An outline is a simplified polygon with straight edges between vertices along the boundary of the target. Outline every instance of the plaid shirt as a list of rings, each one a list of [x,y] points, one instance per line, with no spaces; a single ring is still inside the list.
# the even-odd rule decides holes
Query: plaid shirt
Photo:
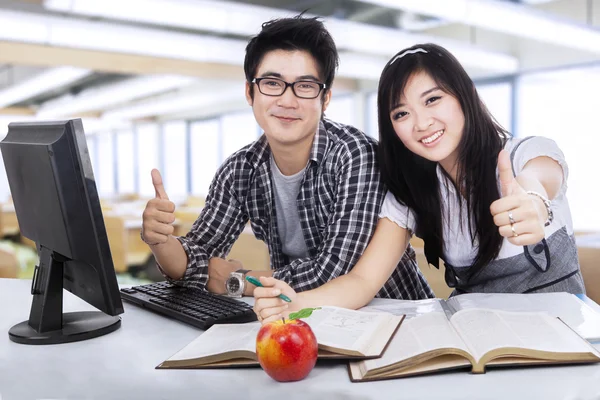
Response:
[[[274,277],[286,282],[297,291],[313,289],[349,271],[356,263],[368,244],[377,223],[379,210],[384,198],[384,191],[376,161],[376,142],[355,128],[335,123],[325,119],[319,125],[297,199],[298,214],[309,257],[291,260],[284,254],[278,232],[270,165],[270,149],[265,136],[231,155],[218,170],[210,187],[205,206],[188,234],[179,238],[188,257],[187,270],[179,284],[204,287],[208,279],[208,260],[213,257],[225,258],[248,221],[257,239],[264,241],[268,246]],[[416,264],[414,251],[411,246],[377,296],[402,299],[419,299],[434,296]]]

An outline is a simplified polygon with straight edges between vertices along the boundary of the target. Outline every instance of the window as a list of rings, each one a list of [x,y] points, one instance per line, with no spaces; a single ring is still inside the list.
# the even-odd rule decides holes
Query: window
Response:
[[[163,167],[162,176],[165,189],[170,199],[176,202],[184,200],[188,192],[187,140],[187,124],[183,121],[168,122],[164,124],[162,130],[162,137]]]
[[[336,122],[355,126],[357,122],[355,106],[353,95],[343,95],[345,96],[337,97],[333,96],[325,113],[326,118],[330,119]]]
[[[96,146],[96,136],[94,135],[87,135],[86,138],[86,142],[88,150],[89,157],[91,162],[93,171],[94,173],[94,177],[96,177],[96,171],[98,167],[97,165]]]
[[[97,168],[95,168],[97,188],[100,196],[112,196],[115,192],[115,180],[113,136],[112,132],[105,132],[103,133],[97,134],[96,142],[97,146]]]
[[[519,80],[518,100],[519,108],[517,126],[519,136],[523,137],[537,135],[548,137],[554,140],[562,150],[569,166],[568,195],[575,230],[600,230],[600,215],[597,211],[600,192],[596,170],[590,167],[597,156],[597,149],[600,145],[600,136],[593,122],[597,109],[596,93],[600,90],[600,67],[573,69],[525,75]]]
[[[502,82],[498,83],[494,83],[477,85],[477,91],[480,97],[488,109],[501,126],[509,132],[512,130],[512,113],[511,109],[512,99],[512,84],[509,82]],[[510,133],[516,134],[514,131]]]
[[[160,170],[159,157],[159,127],[155,124],[141,124],[136,126],[137,145],[135,150],[137,154],[137,169],[138,193],[143,197],[155,197],[155,192],[151,177],[151,170],[155,168]]]
[[[132,131],[121,131],[121,132],[116,133],[117,169],[117,193],[135,193],[135,163],[134,140],[134,135]]]
[[[248,144],[256,140],[258,136],[259,129],[253,114],[250,110],[249,112],[234,113],[225,115],[221,117],[222,151],[222,157],[221,162],[223,161],[233,153]]]
[[[220,124],[218,119],[193,122],[190,126],[190,155],[191,193],[195,195],[206,196],[210,184],[219,165],[219,142]]]
[[[377,98],[377,93],[370,93],[367,97],[367,102],[366,131],[365,133],[372,137],[377,139],[379,138],[378,121]]]

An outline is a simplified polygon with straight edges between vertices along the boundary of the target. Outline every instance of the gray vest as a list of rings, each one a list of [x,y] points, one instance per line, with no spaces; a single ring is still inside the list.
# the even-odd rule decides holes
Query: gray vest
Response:
[[[448,286],[455,288],[452,295],[472,292],[489,293],[521,293],[566,291],[575,294],[586,293],[580,269],[574,236],[567,233],[566,227],[563,227],[550,236],[535,244],[524,246],[524,253],[508,258],[496,260],[483,267],[480,271],[469,278],[470,267],[453,266],[445,263],[446,270],[445,277]],[[511,162],[514,158],[514,154],[521,143],[530,138],[525,138],[512,149]]]

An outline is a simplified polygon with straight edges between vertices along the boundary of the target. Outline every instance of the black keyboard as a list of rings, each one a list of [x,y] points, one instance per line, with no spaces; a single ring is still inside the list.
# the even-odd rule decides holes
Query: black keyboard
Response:
[[[220,295],[214,294],[204,290],[180,287],[166,282],[160,282],[121,289],[121,297],[125,300],[168,317],[173,318],[201,329],[206,329],[214,324],[225,323],[239,323],[256,321],[256,316],[251,306],[244,302]]]

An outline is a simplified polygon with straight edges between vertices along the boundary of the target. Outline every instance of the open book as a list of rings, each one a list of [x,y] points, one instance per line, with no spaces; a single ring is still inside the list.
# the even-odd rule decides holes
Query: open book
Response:
[[[360,359],[380,357],[402,322],[404,317],[385,313],[364,312],[333,307],[324,307],[303,320],[310,325],[317,339],[319,347],[319,358],[355,358]],[[259,365],[255,351],[257,334],[260,328],[260,323],[247,323],[245,324],[230,324],[214,325],[177,353],[162,363],[156,368],[206,368]]]
[[[405,320],[382,357],[378,359],[359,361],[352,361],[349,365],[349,373],[352,381],[363,381],[396,378],[458,368],[470,368],[473,373],[484,373],[486,366],[499,365],[505,366],[535,364],[600,362],[600,352],[559,319],[542,313],[509,312],[486,309],[467,309],[456,312],[449,320],[444,312],[432,312]]]
[[[585,303],[575,295],[563,292],[550,293],[515,294],[505,293],[498,294],[494,293],[477,293],[457,295],[448,300],[438,299],[429,299],[413,301],[382,299],[375,299],[367,306],[362,309],[378,312],[388,312],[398,315],[406,315],[407,319],[430,312],[445,312],[449,316],[456,312],[464,309],[481,308],[508,311],[539,312],[545,312],[549,315],[559,318],[581,336],[591,342],[600,341],[600,313]]]

